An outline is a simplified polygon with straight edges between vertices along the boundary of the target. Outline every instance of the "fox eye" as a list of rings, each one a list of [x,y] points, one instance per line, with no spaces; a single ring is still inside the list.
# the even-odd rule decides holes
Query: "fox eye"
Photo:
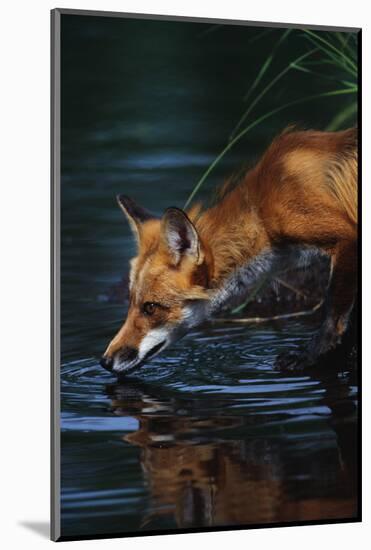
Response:
[[[152,302],[145,302],[142,307],[142,310],[145,315],[151,316],[155,312],[157,305],[156,303]]]

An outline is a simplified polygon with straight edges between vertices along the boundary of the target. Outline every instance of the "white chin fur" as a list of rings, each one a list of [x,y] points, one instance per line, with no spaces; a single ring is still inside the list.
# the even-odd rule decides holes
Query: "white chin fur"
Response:
[[[139,346],[138,359],[140,361],[144,359],[145,357],[154,347],[162,342],[168,342],[169,336],[170,331],[162,326],[161,328],[151,329],[147,334],[142,340]],[[168,344],[164,344],[164,346],[160,349],[162,350]]]
[[[138,358],[133,361],[129,362],[121,362],[120,359],[115,359],[113,365],[112,372],[117,374],[119,373],[123,373],[131,370],[131,369],[135,367],[138,362]]]
[[[117,373],[121,373],[129,371],[142,361],[153,348],[163,342],[163,345],[151,358],[158,354],[173,341],[192,328],[204,321],[207,316],[207,309],[201,301],[183,307],[183,317],[179,327],[173,330],[166,327],[162,327],[150,330],[140,343],[137,357],[134,361],[128,362],[120,362],[119,358],[115,359],[113,367],[113,371]]]
[[[137,357],[132,361],[129,362],[121,361],[119,355],[115,358],[112,371],[117,374],[128,372],[136,367],[156,345],[164,342],[163,346],[158,351],[158,352],[151,355],[151,358],[161,351],[170,343],[169,330],[162,328],[151,330],[143,339],[140,344]]]

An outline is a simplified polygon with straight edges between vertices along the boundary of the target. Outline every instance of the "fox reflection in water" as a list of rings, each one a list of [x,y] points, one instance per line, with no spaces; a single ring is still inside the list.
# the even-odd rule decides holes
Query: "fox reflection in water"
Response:
[[[356,428],[354,402],[350,392],[353,380],[328,371],[325,379],[323,373],[314,379],[322,385],[323,400],[318,406],[330,409],[320,421],[325,424],[325,431],[318,434],[318,426],[302,428],[305,418],[293,430],[285,430],[285,420],[292,419],[292,415],[274,412],[256,413],[238,409],[238,403],[233,396],[225,396],[221,399],[209,395],[187,398],[132,381],[106,387],[115,415],[132,416],[138,420],[139,425],[137,430],[123,437],[125,443],[139,447],[142,470],[151,494],[151,506],[142,524],[143,528],[157,527],[161,519],[172,519],[177,527],[183,528],[355,518],[357,514],[356,479]]]

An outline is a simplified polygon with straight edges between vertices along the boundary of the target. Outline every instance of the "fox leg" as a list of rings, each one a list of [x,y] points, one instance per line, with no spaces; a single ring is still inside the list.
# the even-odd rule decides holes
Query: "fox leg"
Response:
[[[331,256],[332,271],[329,283],[325,304],[325,319],[318,336],[314,341],[320,354],[336,346],[340,341],[347,328],[349,316],[355,299],[357,274],[357,250],[355,241],[339,242]]]
[[[298,353],[281,354],[276,361],[276,366],[283,370],[299,370],[320,363],[331,361],[333,357],[332,351],[340,344],[347,329],[350,314],[352,310],[356,295],[357,263],[357,248],[355,239],[341,240],[330,252],[331,256],[331,273],[323,310],[323,322],[318,332],[310,342],[306,349]]]

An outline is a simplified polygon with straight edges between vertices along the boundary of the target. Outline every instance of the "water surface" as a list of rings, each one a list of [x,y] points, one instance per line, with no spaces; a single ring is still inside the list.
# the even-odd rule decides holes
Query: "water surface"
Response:
[[[243,95],[277,39],[277,31],[256,42],[256,30],[245,27],[210,31],[208,26],[130,21],[62,16],[62,367],[61,371],[62,399],[62,534],[72,536],[152,530],[351,518],[357,516],[356,471],[356,420],[357,386],[354,373],[333,370],[314,374],[284,375],[272,369],[276,354],[295,349],[310,339],[316,324],[292,322],[254,326],[215,324],[199,328],[121,383],[98,366],[98,359],[126,316],[126,300],[109,301],[110,287],[127,274],[128,261],[135,253],[135,243],[114,198],[117,193],[127,193],[159,215],[168,205],[182,206],[195,182],[219,152],[244,108]],[[249,139],[232,151],[208,181],[203,197],[235,166],[252,163],[277,132],[294,121],[309,127],[323,127],[337,110],[335,97],[324,112],[315,105],[256,129]],[[304,75],[293,83],[307,93],[317,92],[317,79]],[[288,59],[301,37],[284,47]],[[284,99],[282,89],[275,90],[274,102]]]
[[[140,373],[119,383],[99,367],[94,359],[66,362],[62,369],[63,420],[62,425],[62,513],[64,533],[79,534],[196,527],[350,518],[356,516],[356,385],[349,373],[332,372],[321,375],[283,375],[272,368],[275,354],[284,349],[293,349],[308,338],[310,331],[307,326],[286,323],[282,328],[267,326],[256,329],[218,327],[192,334],[143,368]]]

